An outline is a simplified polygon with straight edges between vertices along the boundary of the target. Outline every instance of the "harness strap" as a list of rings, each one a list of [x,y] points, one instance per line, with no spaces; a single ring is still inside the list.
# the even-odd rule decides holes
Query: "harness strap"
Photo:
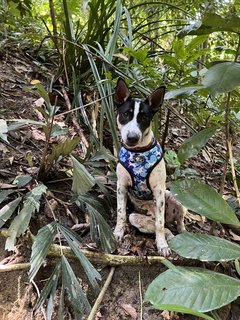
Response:
[[[150,187],[149,181],[149,177],[152,171],[156,166],[163,158],[163,152],[161,147],[159,143],[155,140],[152,145],[144,149],[138,150],[136,149],[132,150],[123,145],[122,146],[119,153],[119,161],[129,173],[131,177],[132,181],[132,186],[129,191],[136,197],[140,199],[152,199],[152,191]]]

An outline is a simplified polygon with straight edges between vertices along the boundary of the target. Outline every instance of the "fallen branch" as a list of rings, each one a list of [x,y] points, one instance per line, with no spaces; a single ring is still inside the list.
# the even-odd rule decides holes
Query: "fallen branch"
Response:
[[[150,265],[157,264],[161,263],[167,266],[170,262],[169,260],[173,260],[172,258],[168,258],[168,260],[164,257],[160,256],[148,256],[144,257],[134,256],[126,256],[110,254],[99,252],[92,251],[85,249],[81,249],[81,252],[94,264],[99,264],[112,266],[135,265]],[[69,258],[78,259],[76,256],[68,246],[61,246],[57,244],[51,245],[47,256],[56,257],[60,257],[64,255]],[[20,264],[4,265],[0,266],[0,272],[18,270],[22,269],[26,269],[30,267],[30,263],[18,263]],[[3,228],[0,232],[0,237],[8,238],[8,230]],[[29,238],[26,234],[25,238]]]
[[[0,265],[0,273],[5,272],[16,271],[21,270],[25,270],[30,268],[30,263],[19,263],[15,264],[12,264]]]

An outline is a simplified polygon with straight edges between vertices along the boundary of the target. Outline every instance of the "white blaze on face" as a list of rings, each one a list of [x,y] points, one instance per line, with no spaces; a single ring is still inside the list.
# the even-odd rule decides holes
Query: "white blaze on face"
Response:
[[[139,137],[139,141],[141,141],[142,137],[142,133],[137,122],[137,116],[139,113],[140,105],[141,101],[135,101],[134,108],[134,114],[132,120],[128,122],[128,123],[124,125],[120,125],[119,129],[120,129],[123,142],[126,143],[128,135],[138,135]]]

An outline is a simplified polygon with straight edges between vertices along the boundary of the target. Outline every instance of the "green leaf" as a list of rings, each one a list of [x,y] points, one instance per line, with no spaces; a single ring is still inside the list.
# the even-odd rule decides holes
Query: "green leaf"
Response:
[[[182,39],[178,39],[173,42],[173,48],[176,58],[180,60],[184,60],[186,57],[185,47],[184,42]]]
[[[154,309],[165,310],[182,313],[186,314],[190,314],[207,320],[214,320],[213,318],[207,315],[190,308],[187,308],[179,305],[163,304],[159,304],[157,305],[153,305],[153,307]]]
[[[165,63],[169,66],[177,70],[179,70],[180,66],[179,60],[176,58],[172,56],[168,55],[162,55],[161,58],[164,59],[164,63]]]
[[[198,49],[201,44],[205,42],[208,38],[208,35],[200,35],[202,36],[198,36],[194,37],[186,47],[186,52],[187,50],[188,54],[192,52],[194,49]]]
[[[51,317],[53,310],[53,303],[56,292],[58,281],[61,269],[61,259],[56,265],[50,277],[47,281],[45,285],[42,290],[37,302],[34,308],[37,311],[42,307],[49,295],[50,295],[47,309],[48,319],[51,319]]]
[[[199,181],[195,180],[187,179],[179,180],[172,182],[170,187],[171,191],[177,199],[185,206],[189,209],[206,217],[214,221],[220,222],[222,223],[240,225],[240,223],[235,214],[231,208],[223,198],[211,187]]]
[[[46,257],[50,247],[51,246],[57,230],[57,224],[56,222],[52,222],[39,230],[37,235],[34,240],[32,248],[32,250],[30,262],[31,266],[30,268],[29,275],[30,281],[32,281],[37,273],[43,262]]]
[[[8,231],[9,233],[9,237],[8,237],[6,242],[5,249],[11,251],[15,249],[15,246],[16,238],[25,232],[27,229],[31,218],[34,213],[39,210],[40,204],[39,202],[42,195],[42,194],[46,192],[47,188],[42,184],[40,184],[34,188],[31,192],[27,193],[26,198],[26,200],[24,201],[22,210],[19,213],[14,219],[11,224]]]
[[[164,100],[179,98],[185,98],[190,96],[195,93],[195,92],[206,88],[203,86],[192,86],[190,87],[183,87],[179,89],[172,90],[166,93]]]
[[[57,161],[61,156],[64,157],[70,154],[73,150],[79,143],[80,142],[80,138],[78,137],[71,139],[70,138],[65,140],[63,143],[60,143],[53,147],[51,154],[48,156],[48,160],[51,164]]]
[[[202,20],[203,21],[196,21],[188,26],[184,27],[178,34],[180,38],[184,37],[187,35],[200,35],[209,34],[215,32],[224,32],[222,31],[239,32],[240,30],[240,18],[238,15],[230,14],[224,18],[215,13],[211,12],[207,12],[204,16]]]
[[[12,190],[4,190],[0,192],[0,203],[2,203],[8,196],[9,195],[15,191]]]
[[[68,243],[68,244],[72,250],[78,258],[93,288],[96,293],[99,291],[99,286],[97,280],[101,280],[101,276],[98,271],[97,271],[86,257],[81,251],[80,249],[82,245],[81,240],[77,234],[70,229],[60,225],[58,227],[60,231]]]
[[[51,131],[51,137],[56,137],[60,135],[66,135],[68,133],[68,129],[66,128],[61,128],[58,124],[54,124]]]
[[[28,184],[32,179],[33,178],[29,175],[20,175],[18,176],[14,179],[13,184],[17,184],[17,187],[20,188]]]
[[[169,243],[170,248],[176,252],[180,255],[186,258],[197,259],[201,261],[227,261],[234,260],[240,258],[240,245],[236,244],[221,238],[205,234],[196,234],[188,232],[183,233],[178,235],[170,240]]]
[[[195,51],[194,53],[188,54],[186,60],[185,59],[184,64],[188,64],[195,60],[199,59],[199,58],[207,53],[212,49],[208,48],[205,48],[207,49],[203,49]]]
[[[78,201],[85,203],[90,214],[90,231],[92,240],[98,244],[99,244],[100,241],[101,246],[104,251],[104,252],[111,253],[115,251],[117,244],[114,236],[111,229],[105,220],[102,215],[105,213],[105,209],[96,197],[88,195],[83,195],[78,197]]]
[[[2,119],[0,119],[0,139],[1,139],[6,142],[8,143],[7,134],[8,130],[8,126],[6,121]]]
[[[181,164],[182,164],[186,161],[185,160],[195,155],[205,146],[207,142],[210,138],[215,132],[217,128],[211,127],[213,128],[208,128],[194,134],[191,137],[184,141],[184,143],[179,147],[178,152],[178,158]]]
[[[109,61],[113,61],[112,60],[114,52],[116,49],[116,45],[119,34],[120,27],[121,21],[122,9],[122,5],[120,0],[117,0],[116,7],[116,9],[114,21],[113,32],[107,45],[106,51],[105,53]]]
[[[212,94],[229,92],[234,90],[234,89],[240,85],[240,64],[236,62],[224,62],[213,65],[208,71],[207,71],[203,80],[203,85],[208,88]]]
[[[218,273],[204,269],[198,268],[178,267],[174,267],[159,275],[149,286],[146,293],[145,298],[146,301],[150,301],[154,305],[166,304],[169,305],[176,305],[193,309],[199,312],[207,312],[221,307],[228,304],[240,295],[240,280]]]
[[[176,168],[180,166],[181,165],[179,161],[178,156],[175,151],[171,150],[167,150],[164,154],[164,158],[167,163],[168,164],[175,167]]]
[[[46,125],[44,122],[37,121],[33,120],[25,119],[20,119],[18,120],[13,122],[8,125],[8,131],[12,131],[18,129],[23,126],[30,125],[32,124],[33,125],[41,126],[42,127]]]
[[[18,206],[22,199],[22,197],[18,197],[18,198],[7,204],[2,208],[1,207],[0,214],[0,229],[5,223],[11,216],[14,212]]]
[[[71,158],[73,162],[73,176],[72,191],[78,195],[84,194],[88,192],[95,184],[95,180],[92,176],[86,169],[77,159],[72,156],[71,157]]]
[[[84,314],[88,314],[90,312],[91,308],[86,296],[83,291],[67,259],[63,256],[62,255],[62,259],[63,281],[63,285],[73,306],[75,316],[74,319],[82,319]]]
[[[32,83],[35,87],[37,90],[39,96],[43,98],[49,108],[50,104],[51,105],[48,93],[41,83],[39,82],[35,82],[33,79]]]

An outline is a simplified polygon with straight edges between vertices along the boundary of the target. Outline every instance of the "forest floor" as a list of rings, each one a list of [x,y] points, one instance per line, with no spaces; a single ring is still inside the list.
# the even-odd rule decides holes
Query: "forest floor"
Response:
[[[141,319],[148,320],[197,320],[197,317],[178,314],[172,312],[152,310],[149,304],[141,302],[148,285],[166,268],[161,265],[142,265],[120,266],[116,267],[112,280],[98,311],[96,319],[101,320]],[[9,52],[0,57],[0,118],[5,120],[18,119],[24,119],[41,120],[41,116],[36,109],[37,97],[23,89],[30,84],[31,80],[36,79],[40,80],[51,76],[49,70],[21,52]],[[15,131],[10,132],[8,136],[9,144],[0,141],[0,190],[9,189],[16,190],[13,181],[16,176],[26,174],[36,176],[39,166],[45,141],[45,137],[41,130],[33,125],[29,125]],[[29,282],[27,270],[5,271],[0,268],[0,320],[23,320],[34,319],[39,320],[46,319],[46,313],[44,309],[36,315],[33,310],[37,297],[36,287],[42,288],[54,265],[54,258],[48,258],[40,274],[35,281],[35,285]],[[210,141],[214,148],[210,146],[186,163],[186,173],[190,174],[190,168],[201,179],[206,181],[218,190],[220,185],[222,173],[222,158],[218,155],[224,151],[223,140],[215,138]],[[56,209],[58,219],[64,224],[73,228],[81,222],[76,209],[69,201],[71,194],[71,180],[60,183],[56,181],[66,176],[60,171],[52,174],[46,184],[48,188],[48,199],[57,202]],[[132,235],[127,237],[116,254],[141,256],[150,255],[157,255],[153,236],[147,236],[139,233],[130,225],[127,232]],[[0,237],[0,266],[10,266],[15,263],[29,262],[31,247],[31,241],[24,237],[19,240],[16,253],[5,251],[5,239]],[[189,135],[187,127],[176,118],[172,117],[166,145],[166,149],[176,150]],[[211,226],[209,222],[205,221],[198,215],[189,214],[186,218],[186,227],[188,231],[209,232]],[[220,320],[240,320],[240,302],[235,302],[219,310]],[[51,217],[42,203],[39,214],[32,220],[31,227],[35,231],[44,225],[51,222]],[[170,258],[178,265],[184,265],[203,266],[203,263],[196,261],[186,261],[173,253]],[[231,264],[220,263],[209,267],[217,271],[231,274]],[[240,244],[240,235],[226,227],[225,237]],[[87,228],[81,232],[85,247],[93,249],[88,230]],[[103,278],[102,285],[103,285],[110,271],[110,266],[97,266]],[[225,186],[225,197],[234,195],[230,181]],[[72,264],[79,277],[82,278],[81,269],[78,262],[73,259]],[[113,212],[109,218],[109,224],[114,227],[116,220],[116,216]],[[217,227],[214,231],[215,235],[222,235],[221,227]],[[67,312],[64,319],[73,319],[71,312]],[[234,152],[240,154],[239,146],[235,144]],[[64,119],[59,117],[58,122],[64,127]],[[177,234],[176,227],[172,226],[173,233]],[[116,186],[112,185],[113,195]],[[73,126],[69,131],[74,132]],[[64,103],[61,108],[64,112]],[[61,202],[65,206],[60,206]]]

